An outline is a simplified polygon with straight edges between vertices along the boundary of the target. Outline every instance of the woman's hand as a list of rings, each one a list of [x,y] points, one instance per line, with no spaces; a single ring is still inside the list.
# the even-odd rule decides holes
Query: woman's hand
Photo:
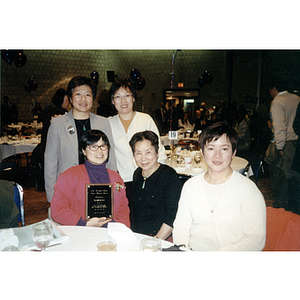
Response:
[[[156,235],[157,238],[165,240],[166,239],[169,237],[173,230],[173,228],[168,225],[164,223],[163,223],[160,229]]]
[[[86,226],[95,227],[101,227],[105,224],[112,220],[112,219],[104,217],[98,218],[99,217],[94,217],[87,221]]]

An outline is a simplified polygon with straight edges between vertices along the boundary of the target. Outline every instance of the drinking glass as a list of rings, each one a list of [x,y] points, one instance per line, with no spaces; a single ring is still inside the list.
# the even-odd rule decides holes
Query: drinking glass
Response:
[[[39,248],[43,251],[45,251],[45,249],[50,243],[53,237],[53,229],[51,223],[46,222],[42,222],[42,223],[35,224],[33,227],[32,236],[33,240],[37,246]]]
[[[104,241],[106,242],[102,242],[97,245],[97,251],[117,251],[117,244],[111,241]]]
[[[196,167],[199,167],[201,160],[201,155],[198,151],[194,156],[194,160],[196,164]]]
[[[181,155],[177,155],[176,162],[177,162],[177,166],[179,167],[183,161],[183,156]]]
[[[144,238],[140,243],[140,251],[146,251],[153,252],[157,252],[162,250],[162,246],[161,241],[157,238],[150,237],[148,238]]]

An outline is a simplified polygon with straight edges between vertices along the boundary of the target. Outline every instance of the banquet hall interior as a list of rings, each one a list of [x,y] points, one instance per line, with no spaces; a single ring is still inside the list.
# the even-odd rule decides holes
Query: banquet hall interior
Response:
[[[135,110],[149,114],[154,118],[162,103],[167,108],[179,107],[193,118],[204,101],[207,109],[211,114],[220,103],[225,103],[228,117],[233,107],[243,106],[246,110],[250,120],[256,120],[257,112],[268,116],[271,100],[267,84],[268,79],[275,74],[282,74],[288,78],[291,92],[299,95],[300,61],[300,51],[294,50],[197,50],[193,49],[171,50],[94,50],[27,50],[1,50],[1,104],[3,104],[5,95],[18,108],[18,121],[24,124],[26,130],[31,134],[30,128],[32,124],[38,124],[41,120],[37,119],[36,106],[46,109],[56,91],[60,88],[66,89],[68,83],[74,76],[81,75],[92,78],[97,85],[97,93],[103,90],[108,90],[114,80],[127,78],[135,84],[137,91],[137,97],[135,103]],[[38,183],[40,178],[31,165],[32,149],[28,152],[18,154],[3,158],[2,162],[14,162],[17,166],[11,170],[1,170],[1,179],[9,179],[17,182],[24,188],[25,224],[29,225],[47,218],[49,204],[46,199],[44,187]],[[272,207],[274,201],[267,164],[262,163],[259,172],[258,179],[254,176],[249,177],[255,181],[264,196],[267,206]],[[95,98],[91,112],[97,113],[98,102]],[[5,128],[1,118],[1,138],[4,138]],[[38,136],[39,131],[35,127],[35,132]]]

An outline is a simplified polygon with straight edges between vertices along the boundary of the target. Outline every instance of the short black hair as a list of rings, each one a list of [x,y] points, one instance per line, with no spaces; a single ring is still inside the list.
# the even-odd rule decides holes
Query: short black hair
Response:
[[[129,79],[121,79],[112,83],[112,84],[109,91],[109,95],[111,102],[113,99],[114,95],[119,89],[119,88],[123,87],[125,89],[129,89],[131,93],[133,98],[135,99],[136,97],[136,90],[134,86]]]
[[[93,99],[96,99],[97,89],[97,87],[91,78],[86,77],[82,76],[77,76],[73,78],[72,78],[68,85],[67,90],[67,94],[70,100],[72,98],[72,94],[74,89],[79,86],[86,85],[90,87],[92,91],[93,97]]]
[[[212,141],[218,140],[224,133],[228,138],[232,146],[232,150],[233,152],[237,149],[238,139],[239,141],[238,135],[235,129],[228,125],[227,123],[223,122],[217,122],[204,129],[203,131],[200,135],[199,140],[200,147],[204,153],[204,146]]]
[[[284,75],[275,75],[268,79],[268,88],[271,89],[276,88],[278,92],[281,92],[290,89],[288,88],[289,86],[288,77],[283,74]]]
[[[109,158],[109,153],[110,145],[109,140],[105,133],[101,131],[96,129],[85,131],[80,140],[80,148],[82,153],[82,150],[86,150],[87,146],[96,144],[102,137],[103,142],[108,146],[108,155],[107,162]]]
[[[147,131],[139,132],[135,133],[132,137],[129,143],[133,153],[134,153],[136,141],[137,142],[145,140],[149,140],[150,141],[152,146],[154,146],[156,153],[158,154],[159,145],[158,138],[157,134],[156,133],[152,131],[146,130]]]
[[[57,90],[54,95],[52,99],[52,102],[55,106],[60,107],[61,107],[61,106],[64,101],[64,97],[66,92],[65,91],[63,88],[61,88]]]

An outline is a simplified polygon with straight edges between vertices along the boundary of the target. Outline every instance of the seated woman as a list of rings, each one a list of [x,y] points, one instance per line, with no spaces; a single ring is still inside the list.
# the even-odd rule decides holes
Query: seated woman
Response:
[[[189,115],[185,112],[182,117],[178,120],[178,127],[181,128],[188,129],[192,127],[192,126],[189,121],[188,116]]]
[[[179,198],[181,192],[182,184],[175,170],[169,166],[158,163],[159,144],[158,136],[152,131],[144,131],[134,134],[129,142],[134,156],[135,161],[138,167],[135,171],[133,177],[133,181],[131,193],[132,200],[132,204],[130,208],[131,214],[131,229],[135,232],[157,237],[161,239],[166,239],[171,235],[173,228],[173,223],[177,211]]]
[[[236,152],[238,140],[238,136],[235,130],[225,123],[220,122],[212,125],[204,130],[200,136],[199,140],[201,151],[207,165],[207,171],[188,180],[183,187],[177,214],[174,223],[173,239],[175,244],[183,244],[193,250],[210,250],[214,251],[221,250],[263,250],[266,238],[266,206],[263,196],[257,187],[251,180],[235,171],[231,168],[230,163]]]
[[[82,225],[100,227],[112,220],[104,217],[99,218],[95,217],[85,221],[86,184],[113,183],[113,209],[114,221],[123,223],[130,228],[128,200],[127,200],[123,181],[117,172],[106,168],[106,164],[108,160],[110,145],[107,137],[101,130],[89,130],[84,133],[80,141],[81,148],[83,153],[86,158],[84,164],[71,167],[59,175],[55,185],[55,189],[51,204],[51,215],[53,220],[63,225]]]

